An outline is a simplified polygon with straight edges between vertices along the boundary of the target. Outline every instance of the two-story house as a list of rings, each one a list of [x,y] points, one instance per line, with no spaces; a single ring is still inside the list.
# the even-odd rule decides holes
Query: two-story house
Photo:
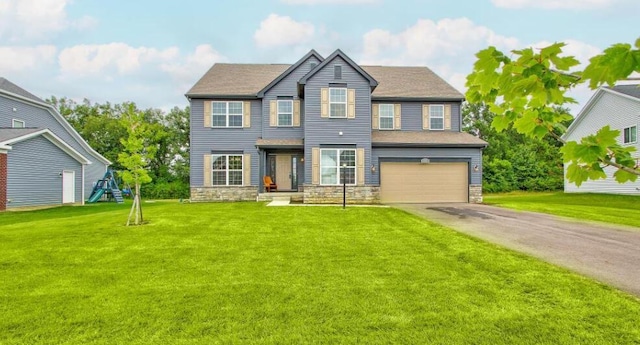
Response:
[[[464,96],[426,67],[360,66],[339,49],[325,58],[313,50],[292,65],[276,64],[215,64],[186,94],[191,106],[191,201],[254,200],[264,191],[265,175],[277,184],[277,191],[299,191],[305,203],[333,203],[342,201],[342,183],[346,181],[348,201],[360,203],[395,202],[482,202],[482,150],[487,143],[461,130],[462,122],[460,110]]]
[[[637,139],[638,127],[640,120],[640,84],[619,85],[612,87],[600,87],[581,110],[563,137],[567,141],[579,141],[584,137],[595,133],[601,128],[608,125],[612,129],[620,130],[618,141],[623,146],[635,147],[637,151],[631,154],[640,159],[640,144]],[[607,177],[603,179],[586,181],[579,187],[565,179],[564,188],[566,192],[626,194],[640,195],[640,179],[635,182],[617,183],[613,175],[617,169],[613,167],[604,168]],[[564,163],[565,176],[568,164]]]

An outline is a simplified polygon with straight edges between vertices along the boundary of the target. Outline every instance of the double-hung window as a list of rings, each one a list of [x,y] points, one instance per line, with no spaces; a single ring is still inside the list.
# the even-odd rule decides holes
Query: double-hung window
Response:
[[[434,130],[444,130],[444,105],[429,105],[429,118],[430,124],[429,129]]]
[[[25,128],[25,121],[16,119],[13,119],[12,122],[12,127],[15,128]]]
[[[346,184],[353,185],[356,183],[356,149],[320,149],[320,157],[321,185],[340,185],[346,180]]]
[[[634,143],[637,141],[637,128],[636,126],[632,126],[630,127],[624,128],[623,133],[623,141],[625,144]]]
[[[228,102],[224,102],[214,101],[212,105],[212,127],[243,127],[243,102],[232,101]]]
[[[243,155],[230,155],[214,154],[212,157],[212,186],[243,186]]]
[[[293,100],[277,100],[277,126],[293,126]]]
[[[347,117],[347,88],[329,88],[329,117],[343,118]]]
[[[379,129],[383,129],[390,130],[394,129],[394,104],[379,104]]]

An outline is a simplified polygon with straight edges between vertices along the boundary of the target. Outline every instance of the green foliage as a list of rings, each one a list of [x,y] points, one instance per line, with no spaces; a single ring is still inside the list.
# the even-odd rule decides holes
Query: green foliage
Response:
[[[134,104],[129,104],[126,111],[122,114],[121,123],[126,128],[127,136],[120,139],[124,149],[118,156],[118,162],[126,169],[120,174],[125,183],[139,185],[153,181],[146,169],[148,165],[151,157],[155,155],[157,147],[148,144],[155,139],[154,125],[145,121],[143,113],[137,110]]]

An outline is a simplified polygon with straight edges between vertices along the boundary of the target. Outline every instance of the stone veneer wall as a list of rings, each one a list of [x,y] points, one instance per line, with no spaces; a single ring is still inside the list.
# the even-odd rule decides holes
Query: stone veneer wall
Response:
[[[469,187],[469,202],[472,203],[481,203],[483,202],[482,189],[482,185],[475,184],[470,184]]]
[[[343,186],[325,186],[305,184],[304,187],[304,203],[315,204],[341,204],[343,201]],[[379,186],[347,186],[346,191],[346,202],[350,204],[376,204],[380,203],[379,192]]]
[[[191,187],[191,201],[194,202],[227,201],[256,201],[258,193],[257,187],[253,186],[230,186],[226,187]]]

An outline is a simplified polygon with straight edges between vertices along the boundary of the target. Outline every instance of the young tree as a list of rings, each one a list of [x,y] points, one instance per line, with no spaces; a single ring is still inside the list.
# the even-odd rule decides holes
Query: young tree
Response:
[[[151,182],[151,178],[147,170],[150,158],[154,156],[156,148],[154,145],[147,145],[147,139],[152,137],[152,128],[144,119],[144,114],[136,109],[134,103],[129,103],[126,107],[126,111],[122,113],[121,120],[127,131],[127,138],[121,138],[121,142],[124,147],[124,152],[119,154],[118,160],[125,169],[122,174],[122,177],[125,182],[135,186],[134,198],[131,210],[126,225],[129,226],[133,216],[135,226],[143,223],[142,210],[140,200],[140,186],[145,183]]]
[[[567,170],[567,178],[578,185],[587,180],[605,178],[604,167],[612,166],[618,169],[614,175],[618,182],[635,181],[640,174],[640,170],[632,156],[633,148],[621,146],[616,140],[620,133],[606,125],[595,134],[582,138],[580,142],[565,142],[560,135],[567,130],[563,123],[571,117],[562,106],[576,101],[565,94],[581,83],[589,81],[589,86],[593,89],[605,84],[613,85],[616,81],[625,79],[635,72],[640,72],[640,37],[633,46],[629,44],[616,44],[607,49],[601,54],[592,58],[584,71],[574,71],[579,62],[573,56],[562,56],[563,43],[556,43],[540,49],[530,48],[512,51],[513,57],[508,56],[494,47],[490,47],[477,53],[473,71],[467,78],[467,100],[471,103],[486,103],[495,116],[491,125],[500,131],[512,125],[518,132],[531,137],[540,138],[550,135],[565,145],[561,150],[565,162],[570,163]]]

